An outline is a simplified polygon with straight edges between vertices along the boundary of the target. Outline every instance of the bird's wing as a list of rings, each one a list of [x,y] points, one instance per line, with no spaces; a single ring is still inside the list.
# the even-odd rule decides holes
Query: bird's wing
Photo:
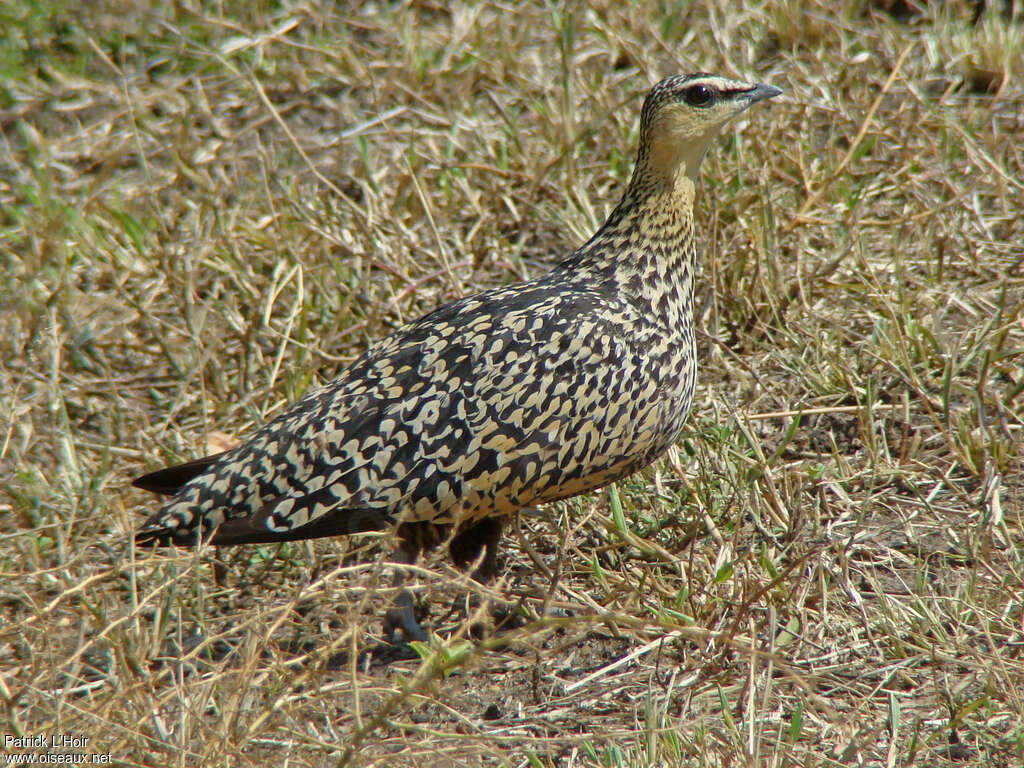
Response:
[[[416,396],[386,406],[378,435],[367,429],[361,451],[371,464],[358,473],[339,476],[338,481],[350,495],[353,487],[369,491],[354,503],[322,504],[305,518],[289,518],[292,510],[303,503],[289,498],[267,505],[260,513],[260,524],[281,532],[328,517],[347,516],[347,506],[385,508],[397,519],[445,522],[503,514],[600,487],[644,465],[666,447],[662,421],[666,409],[645,351],[629,344],[606,319],[612,308],[597,306],[608,299],[597,292],[553,296],[507,305],[497,324],[492,313],[466,320],[442,347],[423,345],[417,383],[427,382]],[[395,431],[409,438],[403,452],[393,448]]]

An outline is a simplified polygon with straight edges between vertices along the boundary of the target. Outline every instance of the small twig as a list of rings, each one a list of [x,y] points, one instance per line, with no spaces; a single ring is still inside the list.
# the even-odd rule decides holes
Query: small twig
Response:
[[[676,630],[657,638],[634,650],[625,656],[564,687],[564,694],[569,694],[576,690],[589,684],[655,649],[667,641],[680,637],[684,634],[682,630]]]
[[[767,412],[745,415],[744,418],[749,421],[766,420],[780,418],[798,417],[810,415],[837,413],[857,413],[863,411],[865,406],[856,405],[852,406],[838,406],[807,408],[772,412]]]

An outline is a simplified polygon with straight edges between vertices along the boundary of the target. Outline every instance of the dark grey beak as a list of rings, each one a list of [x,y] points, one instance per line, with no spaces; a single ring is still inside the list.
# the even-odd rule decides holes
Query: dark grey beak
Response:
[[[765,99],[772,98],[781,94],[782,90],[774,86],[766,84],[757,84],[756,86],[743,94],[746,99],[752,104]]]

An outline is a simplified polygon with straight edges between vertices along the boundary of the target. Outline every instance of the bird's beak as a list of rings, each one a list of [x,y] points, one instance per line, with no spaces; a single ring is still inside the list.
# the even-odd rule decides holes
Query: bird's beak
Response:
[[[782,90],[774,86],[766,84],[757,84],[751,89],[745,92],[744,96],[750,104],[752,104],[765,99],[772,98],[781,94]]]

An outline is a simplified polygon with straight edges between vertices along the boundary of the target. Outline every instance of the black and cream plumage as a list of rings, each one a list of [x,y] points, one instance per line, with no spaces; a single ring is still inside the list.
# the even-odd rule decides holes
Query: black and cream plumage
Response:
[[[200,536],[215,545],[282,541],[378,530],[396,524],[408,553],[440,540],[452,525],[458,526],[452,553],[461,564],[471,561],[483,543],[492,561],[502,516],[604,486],[649,464],[676,441],[690,408],[696,373],[693,304],[696,257],[693,216],[694,182],[703,154],[720,126],[754,102],[781,93],[777,88],[700,73],[663,80],[650,91],[642,109],[639,151],[633,177],[621,201],[595,235],[542,278],[492,290],[447,304],[377,343],[329,385],[310,393],[231,451],[139,477],[136,486],[174,496],[136,534],[136,542],[195,543]]]

